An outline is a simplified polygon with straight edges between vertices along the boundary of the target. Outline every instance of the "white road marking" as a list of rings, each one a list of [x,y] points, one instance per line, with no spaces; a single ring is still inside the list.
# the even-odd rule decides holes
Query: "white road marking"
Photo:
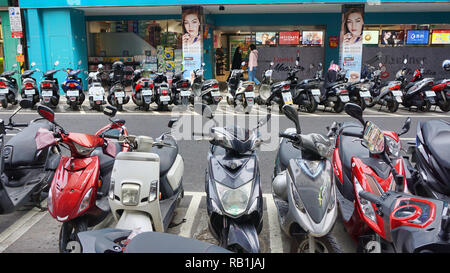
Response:
[[[283,253],[283,247],[281,233],[282,232],[279,224],[278,217],[278,212],[275,204],[273,198],[272,194],[263,194],[264,199],[265,198],[266,202],[269,225],[270,248],[272,254],[273,253]]]
[[[47,213],[47,211],[41,211],[37,208],[34,208],[28,212],[13,224],[0,234],[0,254],[15,242],[23,235],[33,226],[43,218]],[[45,200],[41,203],[42,207],[47,207],[47,201]]]
[[[185,195],[191,195],[192,199],[190,203],[185,216],[186,222],[181,226],[179,236],[188,237],[186,238],[191,238],[192,234],[192,229],[194,222],[195,217],[199,208],[200,202],[202,197],[207,195],[203,192],[185,192]]]

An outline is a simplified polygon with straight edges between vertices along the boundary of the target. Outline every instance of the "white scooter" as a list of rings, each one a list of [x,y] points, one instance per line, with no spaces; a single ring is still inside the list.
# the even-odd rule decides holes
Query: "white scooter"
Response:
[[[105,95],[105,91],[103,86],[102,85],[102,73],[104,73],[102,64],[99,64],[96,72],[90,72],[88,76],[88,93],[89,101],[91,108],[100,111],[102,111],[102,105],[106,103],[104,95]]]
[[[115,228],[138,231],[138,233],[150,231],[165,232],[172,220],[175,208],[184,195],[184,190],[182,184],[182,178],[184,170],[184,160],[178,152],[178,147],[176,141],[168,132],[155,140],[151,137],[141,136],[124,136],[119,142],[124,142],[132,147],[132,152],[121,152],[116,157],[113,169],[109,194],[109,202],[113,216],[117,222]],[[172,127],[176,120],[171,120],[168,127]]]

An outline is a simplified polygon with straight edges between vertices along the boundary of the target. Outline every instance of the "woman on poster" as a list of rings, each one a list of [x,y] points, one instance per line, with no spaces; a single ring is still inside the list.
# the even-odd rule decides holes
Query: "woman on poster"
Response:
[[[350,45],[362,43],[362,39],[364,23],[363,14],[363,9],[352,8],[344,13],[343,23],[344,27],[344,36],[343,43],[346,44],[352,44]]]
[[[188,9],[183,11],[182,17],[183,27],[183,46],[190,47],[201,47],[201,21],[200,17],[199,10],[195,9]]]

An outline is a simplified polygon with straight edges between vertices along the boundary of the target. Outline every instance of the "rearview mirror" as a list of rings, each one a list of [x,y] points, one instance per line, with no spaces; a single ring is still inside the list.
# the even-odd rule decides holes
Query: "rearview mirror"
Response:
[[[37,110],[38,110],[39,115],[46,119],[47,120],[53,123],[54,121],[54,113],[52,109],[46,106],[40,105],[39,105]]]
[[[17,68],[18,66],[16,63],[12,65],[13,68]]]
[[[207,65],[203,62],[202,65],[203,66]]]
[[[171,128],[172,128],[174,124],[178,121],[178,118],[174,118],[170,119],[170,120],[168,124],[168,127]]]
[[[117,108],[113,106],[109,105],[105,107],[103,111],[104,114],[112,118],[113,117],[115,116],[117,112]]]
[[[25,100],[21,100],[19,103],[20,107],[23,108],[27,109],[28,108],[32,108],[33,104],[31,100],[29,100],[23,99]]]
[[[33,61],[30,66],[33,67],[36,65],[35,61],[34,63]]]
[[[98,69],[100,69],[104,67],[102,66],[104,65],[100,64],[98,65]]]
[[[81,65],[82,63],[82,61],[80,59],[78,62],[78,65]]]
[[[411,122],[411,118],[409,116],[405,121],[404,126],[403,124],[402,131],[397,135],[400,136],[407,133],[410,129]]]
[[[270,65],[273,66],[274,64],[274,62],[271,62]]]
[[[408,63],[408,60],[405,58],[403,62],[405,65]]]
[[[294,122],[294,123],[296,127],[297,134],[301,134],[301,130],[299,120],[297,111],[291,106],[287,104],[285,104],[282,108],[283,111],[287,118]]]
[[[299,61],[297,59],[295,63],[296,65],[297,67],[299,65]]]
[[[352,103],[346,103],[344,107],[345,112],[350,116],[358,120],[364,126],[365,126],[365,122],[363,118],[363,112],[360,106],[356,104]]]
[[[245,64],[247,63],[243,62],[242,61],[241,66],[245,66]]]
[[[55,61],[54,66],[58,66],[59,65],[59,61]]]

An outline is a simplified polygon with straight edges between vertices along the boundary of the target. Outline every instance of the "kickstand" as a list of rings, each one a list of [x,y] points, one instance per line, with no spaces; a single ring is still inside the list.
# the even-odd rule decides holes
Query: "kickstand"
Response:
[[[184,217],[180,222],[176,223],[171,222],[168,227],[168,228],[172,228],[180,225],[186,222],[186,220]]]

